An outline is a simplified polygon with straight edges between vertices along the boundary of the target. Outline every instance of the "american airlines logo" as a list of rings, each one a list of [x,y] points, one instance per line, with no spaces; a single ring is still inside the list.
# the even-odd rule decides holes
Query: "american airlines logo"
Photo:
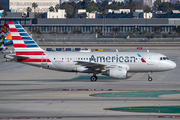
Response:
[[[89,62],[122,62],[120,63],[125,62],[125,63],[132,62],[136,62],[137,58],[134,56],[118,56],[118,54],[115,55],[117,56],[96,56],[92,55]]]

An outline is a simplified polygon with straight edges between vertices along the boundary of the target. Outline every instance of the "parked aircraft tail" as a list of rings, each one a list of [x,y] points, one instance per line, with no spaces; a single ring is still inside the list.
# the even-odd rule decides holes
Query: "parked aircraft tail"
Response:
[[[4,46],[6,46],[13,45],[12,38],[10,31],[8,31],[5,37]]]
[[[4,11],[5,10],[0,10],[0,18],[1,18]]]
[[[7,24],[4,24],[4,25],[0,32],[0,51],[5,50],[6,50],[6,47],[4,47],[5,37],[5,36],[7,32]]]

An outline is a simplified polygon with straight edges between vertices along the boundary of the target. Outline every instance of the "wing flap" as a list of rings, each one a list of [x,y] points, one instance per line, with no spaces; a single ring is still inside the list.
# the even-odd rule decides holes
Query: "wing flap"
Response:
[[[103,69],[108,65],[97,63],[87,62],[83,61],[76,61],[74,62],[78,62],[76,63],[82,66],[86,66],[86,68],[96,69],[94,70],[99,69],[101,70]]]

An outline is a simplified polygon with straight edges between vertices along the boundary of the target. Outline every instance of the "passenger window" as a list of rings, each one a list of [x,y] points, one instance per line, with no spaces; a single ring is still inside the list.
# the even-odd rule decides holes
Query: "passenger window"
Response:
[[[162,57],[160,57],[160,60],[162,60]]]

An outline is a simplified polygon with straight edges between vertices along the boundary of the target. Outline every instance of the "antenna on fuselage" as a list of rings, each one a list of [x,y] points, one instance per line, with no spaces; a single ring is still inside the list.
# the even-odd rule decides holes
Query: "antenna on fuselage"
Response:
[[[148,48],[147,51],[148,52],[149,52]]]
[[[116,49],[116,52],[118,52],[118,49]]]

